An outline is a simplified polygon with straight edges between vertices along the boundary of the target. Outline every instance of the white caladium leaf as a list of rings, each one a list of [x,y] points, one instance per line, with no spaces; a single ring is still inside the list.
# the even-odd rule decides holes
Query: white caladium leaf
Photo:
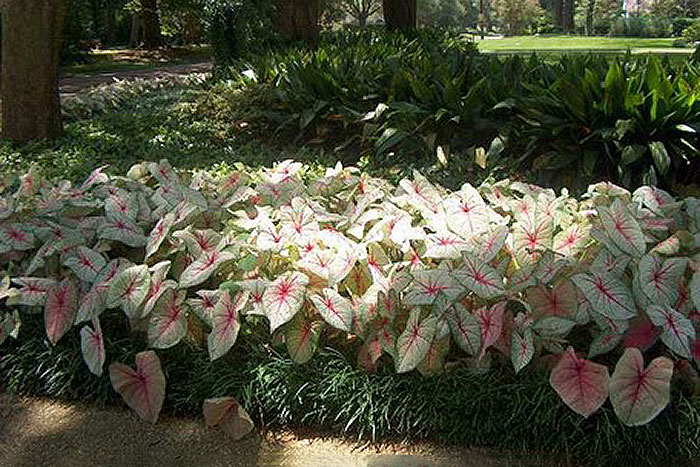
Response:
[[[424,256],[428,258],[443,259],[457,259],[461,257],[461,252],[466,251],[469,247],[468,242],[456,235],[448,232],[441,232],[443,233],[430,234],[425,238],[426,250]]]
[[[658,305],[672,305],[676,303],[679,297],[679,287],[689,261],[685,258],[669,258],[665,260],[658,256],[653,254],[643,256],[639,263],[639,280],[644,292],[652,303]]]
[[[194,230],[186,229],[174,233],[173,236],[182,240],[186,245],[188,252],[194,257],[199,257],[206,253],[210,253],[218,249],[222,239],[222,236],[218,233],[210,229],[202,230]]]
[[[263,309],[270,322],[270,328],[271,332],[292,319],[302,306],[309,281],[308,277],[302,273],[294,272],[287,272],[279,277],[267,287],[263,295]]]
[[[240,440],[254,429],[254,425],[249,415],[245,410],[234,398],[228,397],[222,397],[220,398],[206,399],[203,404],[203,410],[205,421],[207,426],[220,426],[228,436],[229,436],[235,441]]]
[[[420,211],[424,216],[428,216],[438,211],[438,206],[441,202],[442,198],[436,188],[424,177],[415,170],[413,176],[414,180],[402,179],[399,185],[407,193],[406,198],[409,203]]]
[[[239,313],[247,304],[249,297],[249,293],[246,289],[238,293],[232,298],[229,290],[223,290],[214,308],[211,319],[212,325],[212,330],[208,337],[208,348],[211,361],[216,360],[226,354],[235,343],[240,327],[240,322]]]
[[[354,312],[350,301],[342,296],[334,289],[326,288],[321,295],[315,295],[311,296],[311,300],[325,321],[332,326],[343,331],[350,332],[352,324]]]
[[[138,215],[139,207],[138,201],[136,197],[123,190],[119,190],[119,191],[109,196],[105,201],[104,207],[106,215],[116,218],[128,218],[134,221]]]
[[[152,310],[154,306],[160,297],[166,290],[177,288],[177,282],[166,278],[171,266],[171,261],[162,261],[149,268],[151,275],[150,287],[145,299],[143,306],[143,312],[142,316],[147,316]]]
[[[582,223],[575,223],[555,235],[553,242],[553,250],[558,253],[567,257],[571,257],[576,255],[583,250],[590,240],[590,226]]]
[[[509,234],[509,230],[507,226],[498,226],[484,233],[477,237],[472,237],[471,242],[472,246],[471,251],[474,254],[485,263],[491,262],[503,248]]]
[[[621,277],[624,273],[631,261],[631,257],[623,254],[612,254],[608,249],[602,249],[596,257],[590,268],[591,272],[610,275],[614,277]]]
[[[535,349],[534,345],[533,334],[531,330],[526,329],[522,336],[516,332],[512,332],[510,354],[513,366],[516,373],[523,369],[533,358]]]
[[[159,219],[156,225],[149,235],[146,245],[146,254],[145,259],[147,259],[158,251],[163,241],[165,240],[173,225],[175,218],[172,213],[169,213]]]
[[[66,332],[72,327],[77,309],[78,298],[76,286],[72,280],[68,278],[57,284],[50,286],[46,293],[46,300],[44,308],[44,317],[46,333],[50,342],[55,345]]]
[[[668,306],[652,305],[645,311],[654,325],[662,328],[661,340],[672,350],[679,355],[689,360],[692,359],[690,346],[696,335],[695,329],[691,321],[681,313]]]
[[[143,313],[143,309],[142,305],[149,292],[151,279],[148,266],[144,265],[128,267],[122,271],[111,281],[107,295],[107,306],[111,308],[120,306],[128,317],[132,319],[142,317]]]
[[[694,273],[692,279],[690,283],[690,295],[694,304],[696,308],[700,310],[700,271]]]
[[[86,179],[83,183],[80,188],[81,191],[85,191],[94,186],[95,185],[107,183],[109,180],[109,176],[102,171],[108,167],[106,166],[102,166],[92,171],[90,175]]]
[[[236,282],[236,284],[243,289],[250,291],[250,303],[252,306],[252,310],[248,311],[247,314],[265,315],[263,304],[263,296],[265,291],[269,284],[269,281],[262,279],[253,279]]]
[[[321,321],[311,321],[305,318],[303,313],[297,313],[287,328],[285,334],[285,339],[289,354],[296,363],[301,364],[305,363],[310,360],[317,348],[322,327]]]
[[[216,250],[207,253],[203,253],[201,257],[188,266],[181,275],[179,284],[180,288],[189,288],[200,284],[206,281],[216,270],[219,266],[225,262],[235,259],[234,255],[230,253]]]
[[[598,212],[604,228],[607,235],[618,248],[624,252],[634,257],[640,257],[644,255],[646,251],[646,245],[644,236],[639,225],[626,206],[620,199],[616,199],[610,207],[602,206],[598,207]]]
[[[419,270],[412,273],[413,280],[406,291],[403,301],[406,305],[429,305],[433,303],[440,293],[444,294],[452,301],[457,299],[461,294],[465,292],[464,288],[451,276],[449,271],[437,269],[439,270]]]
[[[513,227],[513,246],[518,260],[524,264],[534,264],[540,259],[542,252],[551,248],[552,240],[552,221],[544,216],[535,216],[523,219],[515,223]]]
[[[79,279],[90,283],[94,282],[100,272],[107,263],[103,256],[98,252],[83,246],[78,246],[73,250],[73,254],[64,260],[63,264],[69,268]]]
[[[185,291],[178,292],[172,289],[167,289],[156,303],[149,321],[148,332],[148,340],[151,347],[163,349],[171,347],[175,345],[186,335],[187,327],[187,322],[186,318],[187,308],[185,302]]]
[[[658,188],[649,186],[644,186],[637,189],[633,194],[633,201],[642,204],[653,212],[658,215],[662,215],[668,212],[669,208],[678,208],[678,205],[670,194]]]
[[[636,316],[637,312],[635,304],[629,289],[618,279],[609,275],[597,273],[590,274],[578,274],[572,278],[573,282],[579,289],[590,303],[593,311],[614,320],[625,320]]]
[[[141,418],[152,423],[156,422],[164,401],[166,381],[158,357],[154,351],[146,351],[136,354],[136,371],[123,364],[117,363],[110,365],[109,370],[111,383],[116,392],[120,394],[128,406]]]
[[[430,316],[420,322],[420,308],[413,308],[410,314],[404,331],[398,338],[396,344],[396,369],[398,373],[404,373],[413,370],[424,359],[428,352],[436,331],[437,323],[436,317]]]
[[[419,364],[417,367],[422,376],[430,376],[440,374],[443,370],[446,357],[450,349],[450,340],[449,335],[439,337],[436,335],[432,342],[424,359]]]
[[[52,279],[25,277],[12,278],[12,282],[21,287],[20,289],[15,289],[15,292],[7,299],[7,305],[43,306],[45,304],[47,293],[50,287],[57,283]]]
[[[587,418],[599,409],[608,397],[609,376],[607,367],[578,357],[570,346],[560,359],[550,376],[550,384],[569,407],[583,417]]]
[[[536,321],[533,327],[537,334],[543,337],[565,337],[573,328],[577,324],[573,320],[562,318],[555,316],[548,316]]]
[[[113,240],[134,248],[144,247],[147,243],[147,238],[140,227],[127,217],[115,217],[107,216],[99,227],[97,234],[100,239]]]
[[[530,287],[534,287],[537,283],[534,274],[534,267],[531,265],[525,265],[514,272],[508,279],[508,290],[510,294],[517,294]]]
[[[613,408],[621,422],[629,426],[637,426],[646,424],[655,418],[668,404],[670,400],[670,385],[673,372],[673,362],[665,357],[659,357],[655,359],[645,369],[642,353],[637,348],[627,348],[618,362],[613,373],[610,383],[610,397]]]
[[[462,186],[461,190],[445,200],[443,204],[447,218],[447,224],[449,228],[453,232],[466,238],[469,238],[488,230],[490,222],[490,215],[486,204],[476,189],[467,183]]]
[[[314,239],[320,230],[315,214],[311,208],[299,197],[293,199],[290,206],[283,206],[280,210],[280,216],[281,234],[295,244],[300,245]]]
[[[603,355],[611,351],[619,345],[622,341],[623,335],[619,333],[611,332],[606,330],[595,336],[589,348],[588,358],[593,358],[600,355]]]
[[[209,326],[213,327],[212,317],[215,306],[220,296],[220,290],[197,290],[197,294],[199,298],[193,298],[187,299],[187,303],[191,310],[205,323]]]
[[[503,295],[504,291],[504,280],[493,268],[473,255],[465,252],[463,255],[464,260],[461,268],[452,271],[452,275],[458,282],[481,298],[490,299]]]
[[[20,224],[8,224],[0,226],[0,243],[3,243],[9,246],[11,251],[25,251],[30,250],[34,247],[35,239],[33,233],[28,228],[28,226]]]
[[[503,328],[503,317],[507,304],[506,300],[489,307],[482,307],[474,312],[474,316],[481,328],[481,349],[479,355],[479,359],[483,358],[487,349],[492,345],[500,338]]]
[[[530,306],[535,316],[544,316],[573,317],[577,313],[579,301],[574,285],[568,280],[562,280],[552,288],[546,286],[541,284],[535,287],[527,289],[526,296],[526,301]]]
[[[103,337],[98,318],[92,319],[92,327],[86,325],[80,330],[81,342],[81,348],[83,359],[91,373],[97,376],[101,376],[103,372],[103,367],[105,360],[105,354]]]
[[[479,321],[460,303],[454,303],[454,312],[448,316],[448,323],[455,341],[462,350],[473,356],[477,355],[481,347],[481,327]]]

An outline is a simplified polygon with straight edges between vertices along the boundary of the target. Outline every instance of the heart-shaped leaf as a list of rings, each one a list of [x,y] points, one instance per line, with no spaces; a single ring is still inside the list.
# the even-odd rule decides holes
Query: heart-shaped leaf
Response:
[[[306,318],[303,313],[298,313],[290,323],[285,333],[285,338],[289,354],[296,363],[301,364],[305,363],[310,360],[317,348],[322,327],[322,323],[318,321],[312,321]]]
[[[64,279],[61,283],[52,285],[48,288],[44,310],[45,329],[50,342],[55,345],[66,332],[72,327],[77,310],[78,302],[77,291],[74,282],[70,279]]]
[[[673,362],[666,357],[659,357],[653,360],[645,370],[642,353],[637,348],[627,348],[618,362],[613,373],[610,383],[610,397],[614,410],[618,417],[625,425],[632,426],[644,425],[654,419],[668,404],[670,400],[670,384],[673,371]]]
[[[249,295],[249,291],[245,290],[238,292],[232,300],[230,290],[222,291],[212,314],[212,331],[208,337],[208,348],[211,361],[215,360],[226,354],[235,343],[240,327],[240,323],[239,312],[246,306]]]
[[[120,306],[128,317],[132,319],[141,317],[143,313],[143,309],[142,305],[149,292],[151,279],[148,267],[147,265],[139,265],[127,268],[122,271],[111,281],[107,297],[107,304],[110,308]]]
[[[420,308],[413,308],[410,314],[404,331],[397,340],[396,345],[396,354],[398,359],[396,362],[396,368],[398,373],[403,373],[413,370],[426,356],[435,335],[437,324],[437,319],[432,315],[420,322]]]
[[[636,316],[637,312],[635,303],[629,290],[620,280],[606,274],[593,273],[589,274],[579,274],[571,278],[575,284],[581,291],[590,303],[593,310],[613,320],[624,320]]]
[[[235,440],[240,440],[254,429],[254,424],[249,415],[236,399],[229,397],[206,399],[203,404],[203,410],[205,421],[207,426],[219,426],[230,436]]]
[[[185,295],[184,291],[178,292],[172,289],[168,289],[160,298],[157,302],[152,313],[149,323],[148,330],[148,340],[151,347],[163,349],[171,347],[175,345],[185,336],[187,329]]]
[[[668,306],[651,305],[647,310],[647,314],[653,324],[662,328],[661,340],[672,350],[684,358],[691,359],[690,343],[695,339],[695,330],[691,321],[681,313]]]
[[[460,303],[454,303],[454,314],[448,315],[448,323],[455,341],[460,348],[472,356],[476,356],[481,346],[481,327],[479,321]]]
[[[550,376],[550,384],[569,407],[577,413],[587,418],[599,409],[608,397],[609,376],[607,367],[578,357],[570,346],[560,359]]]
[[[145,351],[137,354],[135,358],[136,364],[136,371],[121,363],[115,363],[109,366],[110,379],[113,387],[117,391],[129,407],[136,412],[138,416],[144,420],[155,423],[161,410],[165,396],[166,380],[161,368],[160,361],[154,351]]]
[[[292,319],[302,306],[306,290],[309,280],[307,276],[301,273],[295,272],[287,272],[279,277],[266,288],[263,297],[263,309],[270,322],[270,331],[272,332],[279,327]]]
[[[311,297],[311,300],[325,321],[334,327],[343,331],[350,332],[354,313],[352,306],[349,300],[343,297],[334,289],[328,288],[324,290],[322,295],[315,295]]]
[[[464,262],[462,267],[453,271],[452,274],[458,282],[481,298],[488,299],[493,299],[503,294],[504,290],[504,284],[503,279],[491,266],[469,253],[463,255]]]
[[[105,353],[102,333],[98,318],[92,319],[92,327],[86,325],[80,330],[81,342],[81,349],[83,358],[90,371],[97,376],[101,376],[103,372],[103,367],[105,360]]]
[[[180,277],[180,288],[189,288],[201,284],[209,278],[221,264],[234,258],[232,254],[216,250],[205,253],[185,269]]]
[[[79,279],[90,283],[94,282],[100,272],[106,265],[106,261],[102,255],[92,249],[82,246],[78,246],[68,258],[67,257],[63,264],[73,271]]]

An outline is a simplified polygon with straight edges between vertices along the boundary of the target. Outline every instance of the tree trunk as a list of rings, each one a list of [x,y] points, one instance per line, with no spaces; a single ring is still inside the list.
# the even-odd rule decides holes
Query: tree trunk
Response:
[[[417,9],[417,0],[382,0],[385,24],[389,31],[402,30],[416,29]]]
[[[129,45],[131,48],[135,48],[139,46],[142,42],[143,30],[143,21],[141,13],[136,11],[132,13],[131,24],[130,36],[129,41]]]
[[[563,24],[563,4],[564,0],[553,0],[552,5],[552,12],[554,24],[557,28],[564,29]]]
[[[594,34],[593,28],[595,7],[596,5],[596,0],[587,0],[586,8],[585,29],[585,34],[589,36]]]
[[[160,28],[160,20],[158,10],[158,0],[141,0],[141,6],[144,30],[144,39],[143,44],[144,48],[151,49],[156,48],[162,45],[162,40]]]
[[[103,33],[102,20],[101,13],[102,7],[99,0],[91,0],[90,3],[92,20],[93,38],[98,38],[104,41]]]
[[[117,26],[116,9],[116,5],[111,0],[107,5],[105,12],[105,38],[106,44],[112,44],[116,43]]]
[[[56,137],[62,135],[62,125],[58,82],[59,74],[59,60],[62,32],[68,4],[68,0],[6,0],[3,4],[2,20],[2,137],[19,142]]]
[[[319,4],[318,0],[276,0],[274,6],[274,19],[275,25],[279,33],[287,40],[302,40],[310,42],[316,42],[319,32]]]
[[[570,33],[574,31],[574,17],[575,9],[574,0],[563,0],[562,17],[562,26],[565,32]]]

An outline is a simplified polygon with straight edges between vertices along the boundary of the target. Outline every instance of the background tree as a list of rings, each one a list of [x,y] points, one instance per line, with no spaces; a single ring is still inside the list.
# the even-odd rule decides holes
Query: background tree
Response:
[[[275,0],[273,3],[273,20],[277,30],[286,40],[301,40],[313,42],[317,40],[319,32],[319,20],[321,9],[319,0]]]
[[[495,8],[498,19],[501,24],[506,35],[517,35],[521,34],[539,17],[541,10],[538,0],[497,0],[495,4]]]
[[[344,13],[352,17],[353,21],[357,23],[361,27],[365,27],[369,18],[374,15],[380,13],[382,5],[380,0],[341,0],[337,2],[337,7]]]
[[[457,28],[464,29],[468,27],[476,27],[478,20],[478,10],[471,0],[421,0],[418,4],[418,23],[429,27],[446,28]]]
[[[64,22],[69,0],[3,0],[0,4],[2,18],[2,136],[18,142],[57,137],[62,133],[62,126],[58,82],[59,60]]]
[[[156,48],[162,45],[161,25],[158,0],[141,0],[141,13],[143,20],[143,47],[149,49]]]
[[[389,31],[415,29],[417,22],[417,0],[382,0],[383,13],[386,26]]]

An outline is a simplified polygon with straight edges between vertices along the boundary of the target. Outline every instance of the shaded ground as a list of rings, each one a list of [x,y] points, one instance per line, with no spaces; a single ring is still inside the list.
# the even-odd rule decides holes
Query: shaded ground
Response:
[[[91,87],[109,83],[119,80],[139,78],[145,79],[150,78],[164,77],[171,75],[183,75],[193,73],[200,73],[210,71],[212,67],[212,63],[208,61],[192,63],[164,65],[146,69],[126,70],[109,71],[97,73],[75,74],[64,76],[60,79],[60,90],[62,97],[69,97],[74,95],[80,91]]]
[[[188,420],[163,417],[156,426],[140,421],[128,411],[115,408],[101,409],[95,407],[4,395],[0,395],[0,464],[4,467],[71,467],[81,465],[112,467],[133,466],[163,467],[254,466],[330,466],[403,467],[435,466],[492,467],[544,465],[536,459],[524,459],[501,453],[497,456],[484,451],[441,448],[425,444],[362,446],[336,439],[306,438],[291,434],[278,432],[252,435],[239,442],[231,442],[219,429],[207,429],[201,420]]]

